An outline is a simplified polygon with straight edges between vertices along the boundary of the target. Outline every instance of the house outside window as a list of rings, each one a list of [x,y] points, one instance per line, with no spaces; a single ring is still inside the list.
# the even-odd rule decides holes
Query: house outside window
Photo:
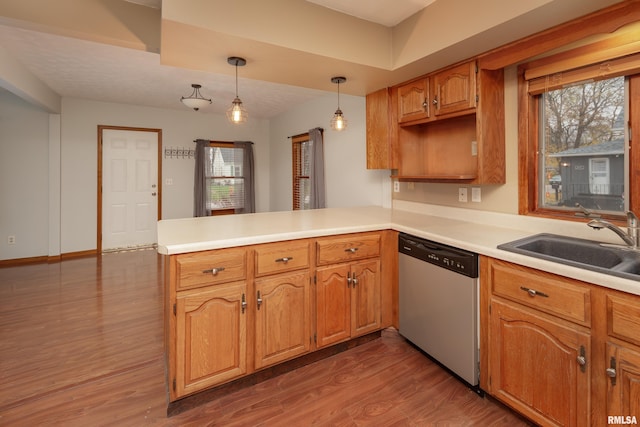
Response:
[[[624,124],[625,120],[625,77],[574,84],[541,94],[539,140],[541,169],[539,188],[545,189],[539,193],[541,207],[552,209],[575,209],[577,203],[588,209],[607,212],[624,212],[626,199],[625,170],[626,161]]]

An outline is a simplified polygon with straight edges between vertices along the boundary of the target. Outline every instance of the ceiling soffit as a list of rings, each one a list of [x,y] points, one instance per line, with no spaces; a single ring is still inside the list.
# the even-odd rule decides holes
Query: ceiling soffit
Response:
[[[162,7],[162,43],[161,60],[163,64],[215,72],[230,73],[234,70],[224,69],[227,56],[238,55],[248,59],[248,67],[242,71],[245,77],[290,84],[331,91],[330,75],[349,75],[349,83],[342,88],[345,93],[360,95],[417,76],[482,53],[509,42],[619,2],[615,0],[533,0],[526,2],[514,2],[510,0],[485,0],[481,5],[469,0],[436,1],[392,28],[347,15],[303,0],[247,0],[231,3],[221,0],[164,0]]]

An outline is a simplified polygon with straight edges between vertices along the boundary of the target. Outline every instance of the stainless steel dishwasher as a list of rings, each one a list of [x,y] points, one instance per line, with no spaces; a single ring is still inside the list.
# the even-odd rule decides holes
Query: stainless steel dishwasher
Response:
[[[479,392],[478,303],[478,255],[474,253],[409,235],[400,232],[399,239],[399,333],[442,365]]]

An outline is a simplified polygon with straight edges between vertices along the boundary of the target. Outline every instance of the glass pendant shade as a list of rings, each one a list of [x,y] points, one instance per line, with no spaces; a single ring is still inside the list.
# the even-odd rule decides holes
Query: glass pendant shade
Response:
[[[192,84],[193,91],[190,96],[186,97],[181,97],[181,102],[188,107],[193,109],[197,111],[201,108],[205,107],[210,104],[213,100],[204,98],[200,93],[201,85],[197,84]]]
[[[347,124],[347,120],[343,117],[343,115],[342,111],[338,108],[334,114],[333,118],[332,118],[330,123],[333,130],[340,131],[346,128]]]
[[[240,124],[246,122],[248,118],[248,114],[246,110],[243,105],[242,101],[237,97],[236,97],[232,103],[231,107],[226,112],[227,117],[230,122],[236,124]]]
[[[346,82],[346,77],[331,77],[331,82],[338,85],[338,107],[334,114],[334,115],[330,122],[331,129],[337,131],[341,131],[347,128],[347,121],[344,117],[342,110],[340,108],[340,93],[339,88],[340,84]]]
[[[248,113],[244,107],[242,102],[238,96],[238,67],[246,65],[246,61],[244,58],[236,57],[230,57],[226,60],[229,64],[235,66],[235,74],[236,94],[235,98],[232,103],[231,107],[227,110],[226,114],[229,121],[233,124],[241,124],[247,121],[248,117]]]

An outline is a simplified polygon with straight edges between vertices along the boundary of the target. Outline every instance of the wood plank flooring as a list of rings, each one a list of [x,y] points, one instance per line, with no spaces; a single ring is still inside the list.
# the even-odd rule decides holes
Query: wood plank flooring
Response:
[[[167,398],[162,327],[162,260],[153,250],[107,254],[100,257],[68,260],[57,263],[0,268],[0,426],[13,426],[335,426],[524,426],[529,424],[492,400],[479,397],[407,343],[392,329],[384,331],[381,338],[340,354],[226,396],[170,418],[166,417]]]

